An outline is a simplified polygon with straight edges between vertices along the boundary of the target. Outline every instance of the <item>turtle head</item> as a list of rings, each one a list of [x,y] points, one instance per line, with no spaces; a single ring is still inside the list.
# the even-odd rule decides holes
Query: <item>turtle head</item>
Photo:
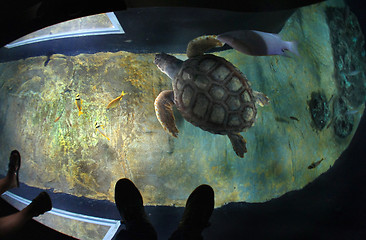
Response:
[[[178,73],[180,69],[183,62],[183,61],[178,59],[175,57],[174,56],[163,53],[161,53],[155,55],[155,59],[154,62],[161,71],[167,75],[172,79],[174,79]]]

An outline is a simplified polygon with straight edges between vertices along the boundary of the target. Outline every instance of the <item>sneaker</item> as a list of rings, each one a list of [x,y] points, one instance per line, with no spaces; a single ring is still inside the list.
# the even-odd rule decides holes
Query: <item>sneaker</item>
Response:
[[[30,210],[33,217],[36,217],[52,209],[52,202],[49,196],[46,192],[41,192],[29,205]]]
[[[214,192],[212,188],[208,185],[199,185],[191,194],[188,199],[186,203],[185,209],[177,230],[175,231],[170,239],[202,239],[202,234],[203,229],[209,226],[209,220],[212,214],[214,207]]]
[[[10,176],[11,176],[15,175],[15,179],[16,181],[13,187],[19,187],[19,171],[21,164],[21,158],[20,154],[17,150],[13,150],[11,153],[9,158],[8,171],[7,175]]]

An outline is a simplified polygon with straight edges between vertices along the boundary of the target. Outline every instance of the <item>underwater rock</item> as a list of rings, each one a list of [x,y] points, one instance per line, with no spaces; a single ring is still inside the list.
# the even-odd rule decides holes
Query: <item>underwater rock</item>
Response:
[[[312,92],[311,96],[311,100],[308,102],[310,110],[311,116],[316,128],[321,131],[326,125],[330,117],[330,115],[328,103],[325,94],[322,92]]]
[[[334,107],[334,117],[333,122],[334,120],[333,127],[336,135],[342,138],[346,137],[352,132],[354,123],[354,118],[353,114],[350,114],[345,100],[341,97],[335,99],[333,109]]]
[[[339,88],[340,94],[344,96],[351,107],[357,107],[366,102],[365,101],[366,92],[365,81],[366,77],[365,72],[365,63],[366,59],[365,54],[365,40],[357,20],[357,17],[350,11],[348,7],[344,8],[335,8],[331,7],[326,9],[326,14],[330,32],[330,37],[332,45],[335,68],[335,75]]]

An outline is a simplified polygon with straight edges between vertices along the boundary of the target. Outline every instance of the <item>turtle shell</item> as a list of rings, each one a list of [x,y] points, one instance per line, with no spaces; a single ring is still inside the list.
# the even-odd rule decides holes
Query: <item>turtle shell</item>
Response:
[[[219,134],[227,134],[231,132],[241,132],[251,127],[254,123],[257,111],[255,104],[255,99],[248,81],[244,75],[232,64],[223,58],[209,54],[192,58],[185,61],[173,82],[174,100],[177,108],[185,119],[194,125],[212,133]]]

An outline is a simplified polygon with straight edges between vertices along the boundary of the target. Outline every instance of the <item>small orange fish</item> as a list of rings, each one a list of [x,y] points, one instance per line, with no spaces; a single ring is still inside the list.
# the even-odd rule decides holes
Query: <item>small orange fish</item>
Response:
[[[79,116],[82,114],[84,113],[80,110],[82,110],[82,106],[81,106],[83,101],[81,99],[79,94],[77,94],[75,99],[75,103],[79,111]]]
[[[103,125],[98,124],[98,122],[95,122],[95,126],[96,130],[97,131],[103,136],[109,140],[110,140],[105,134],[103,130],[104,130]]]
[[[62,116],[57,117],[54,121],[55,122],[57,122],[60,118]]]
[[[122,91],[121,95],[113,100],[108,104],[106,108],[108,109],[113,108],[117,106],[120,100],[122,100],[122,97],[127,94],[123,91]]]
[[[56,122],[57,122],[61,117],[63,113],[63,110],[58,117],[53,121]]]
[[[322,159],[314,162],[308,166],[308,169],[312,169],[318,166],[324,159],[323,157]]]

